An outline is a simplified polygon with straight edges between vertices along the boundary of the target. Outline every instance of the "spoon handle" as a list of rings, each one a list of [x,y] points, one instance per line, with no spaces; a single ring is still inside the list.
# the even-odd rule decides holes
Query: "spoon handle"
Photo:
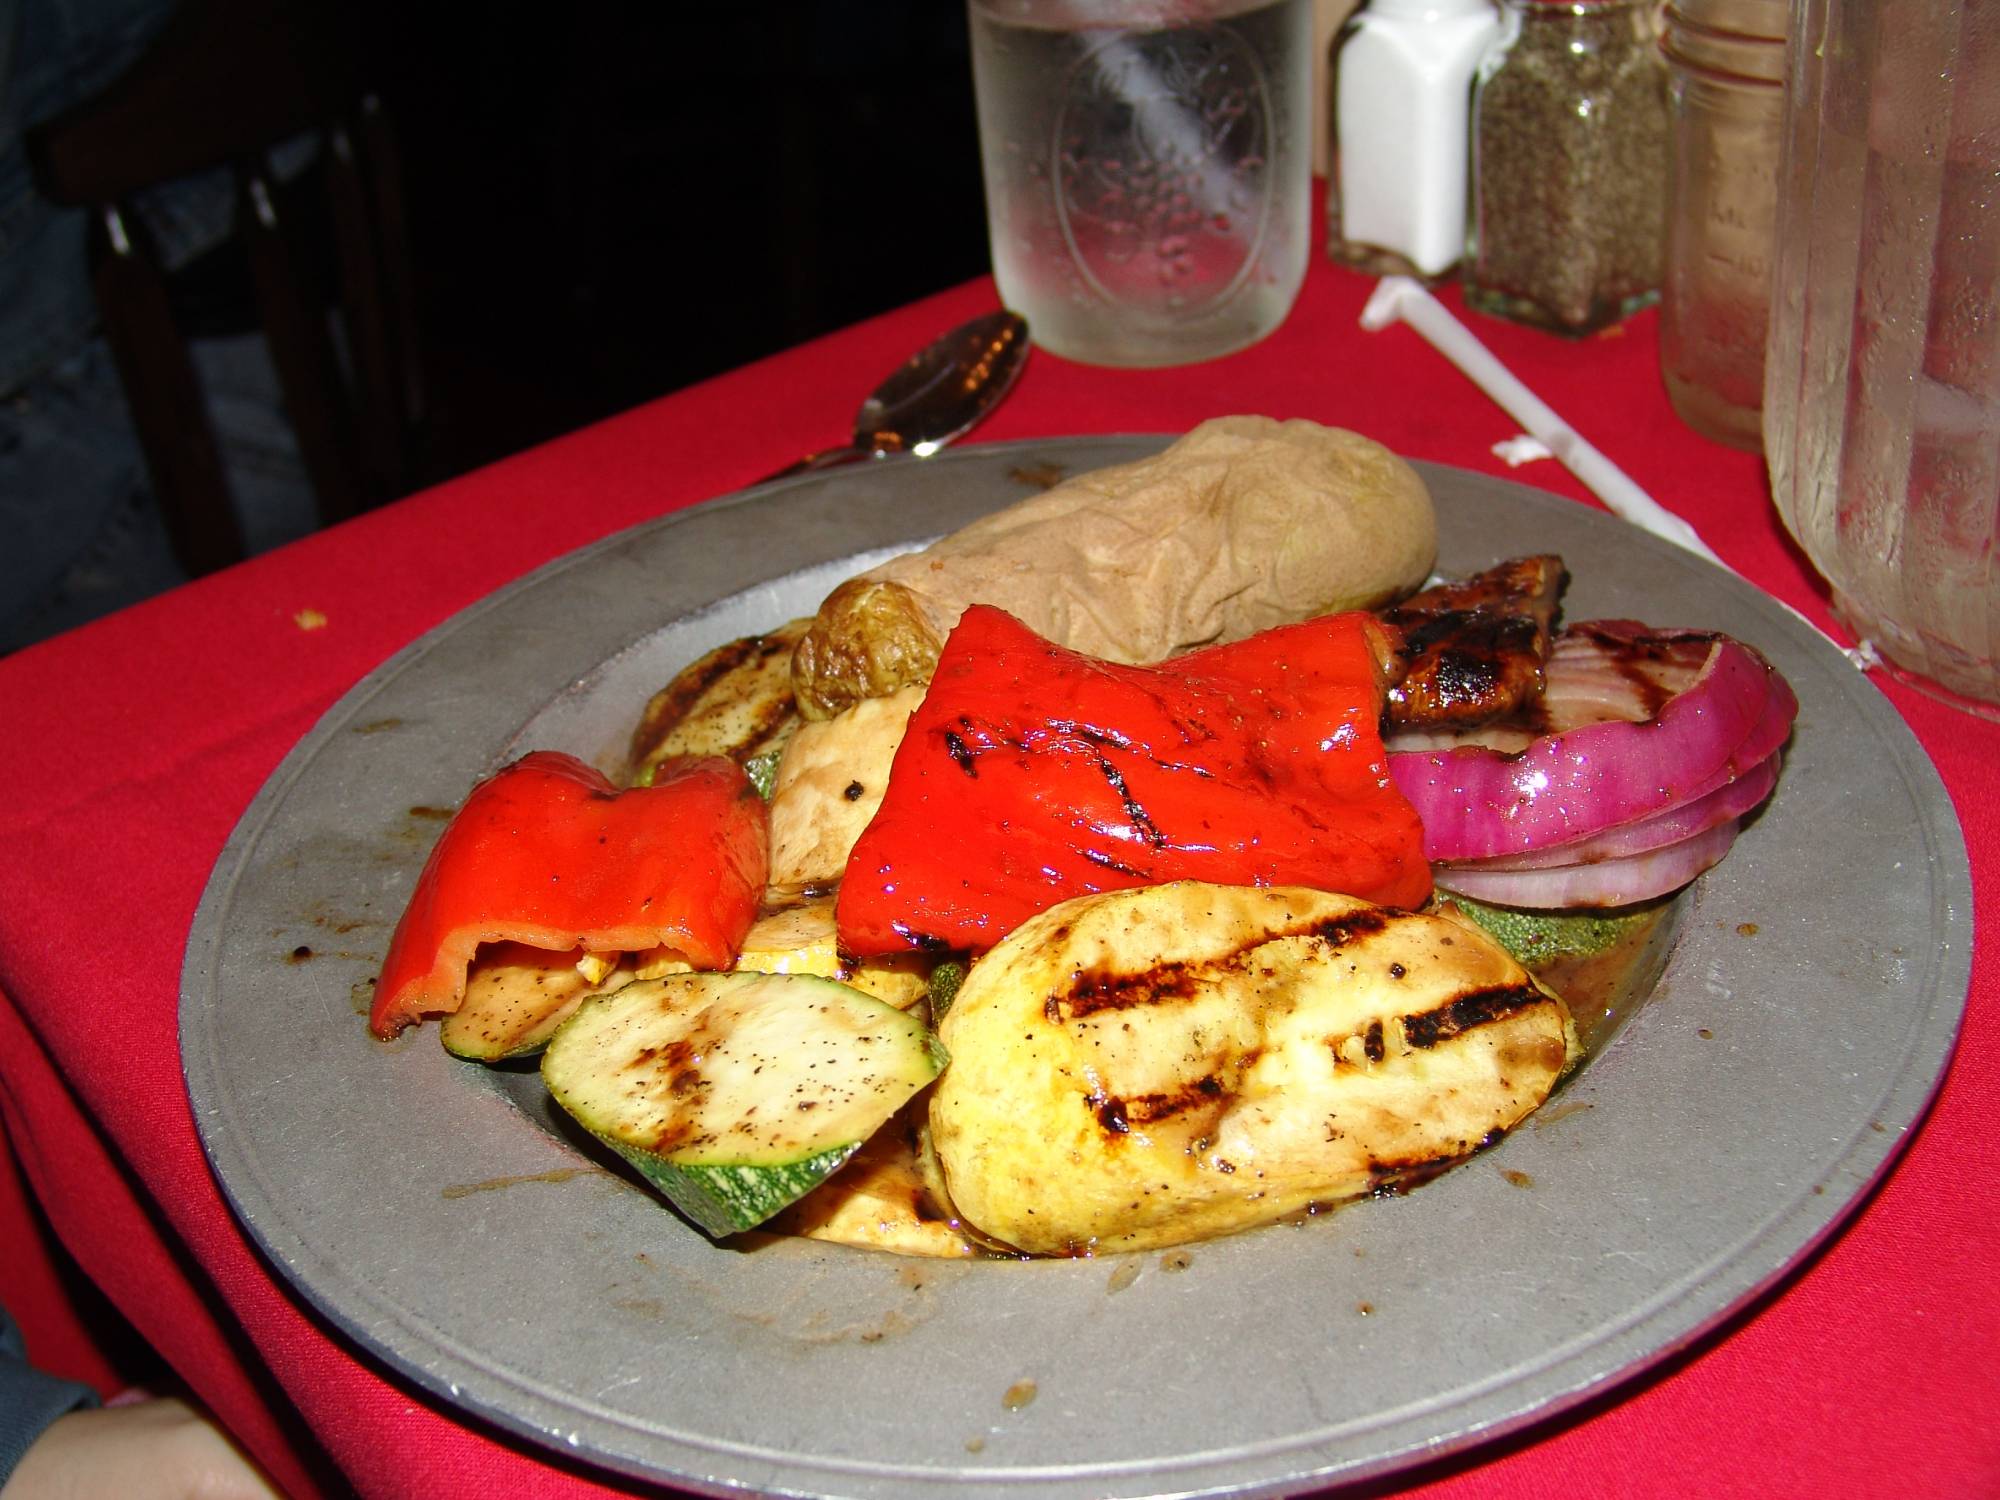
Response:
[[[884,450],[874,450],[856,445],[848,445],[819,451],[807,455],[765,476],[759,483],[767,483],[780,479],[886,456]]]

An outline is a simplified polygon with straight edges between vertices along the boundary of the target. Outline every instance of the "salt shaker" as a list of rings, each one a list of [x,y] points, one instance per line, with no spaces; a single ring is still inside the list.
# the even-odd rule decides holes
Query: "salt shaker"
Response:
[[[1670,70],[1671,164],[1667,240],[1660,329],[1662,378],[1676,411],[1690,427],[1712,439],[1754,452],[1761,449],[1761,398],[1784,104],[1788,0],[1673,0],[1666,6],[1662,46]]]
[[[1335,36],[1329,59],[1331,140],[1327,251],[1331,258],[1374,274],[1401,274],[1433,282],[1456,267],[1464,252],[1469,150],[1469,97],[1474,71],[1501,28],[1493,0],[1366,0]]]
[[[1595,331],[1656,300],[1661,277],[1667,166],[1667,73],[1658,45],[1655,0],[1504,0],[1502,34],[1478,71],[1473,102],[1474,209],[1465,272],[1466,301],[1476,309],[1574,335]]]

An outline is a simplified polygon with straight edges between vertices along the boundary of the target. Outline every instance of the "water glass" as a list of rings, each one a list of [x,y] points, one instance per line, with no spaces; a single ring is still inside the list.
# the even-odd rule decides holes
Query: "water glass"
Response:
[[[1004,303],[1027,317],[1036,344],[1068,358],[1104,366],[1163,366],[1210,359],[1256,342],[1282,323],[1302,284],[1309,248],[1312,0],[967,0],[993,268]]]
[[[1901,0],[1795,0],[1764,403],[1764,440],[1777,507],[1805,553],[1830,584],[1835,612],[1907,682],[1979,715],[2000,720],[2000,565],[1995,548],[2000,502],[2000,7],[1991,0],[1932,0],[1917,18]]]

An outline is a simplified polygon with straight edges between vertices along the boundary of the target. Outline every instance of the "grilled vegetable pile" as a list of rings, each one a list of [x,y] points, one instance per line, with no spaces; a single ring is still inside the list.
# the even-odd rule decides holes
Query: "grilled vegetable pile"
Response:
[[[820,616],[720,647],[689,666],[645,708],[620,786],[568,756],[533,753],[477,786],[432,853],[387,955],[370,1022],[380,1036],[432,1015],[452,1053],[485,1063],[537,1053],[550,1095],[701,1229],[720,1237],[759,1227],[919,1255],[1074,1255],[1158,1247],[1248,1227],[1418,1179],[1493,1142],[1542,1104],[1581,1056],[1571,1008],[1533,973],[1535,957],[1615,944],[1722,854],[1775,784],[1797,702],[1754,649],[1717,634],[1609,620],[1559,626],[1562,560],[1531,556],[1411,594],[1429,564],[1435,529],[1407,466],[1350,434],[1235,418],[1146,463],[1082,478],[835,592]],[[1218,561],[1192,612],[1132,591],[1133,525],[1124,506],[1178,538],[1262,539]],[[1290,466],[1304,474],[1277,509],[1338,539],[1389,529],[1323,580],[1324,546],[1289,555],[1270,500],[1243,488]],[[1074,557],[1034,627],[979,593],[1035,558]],[[1327,594],[1379,609],[1266,616]],[[1163,633],[1157,661],[1129,645]]]

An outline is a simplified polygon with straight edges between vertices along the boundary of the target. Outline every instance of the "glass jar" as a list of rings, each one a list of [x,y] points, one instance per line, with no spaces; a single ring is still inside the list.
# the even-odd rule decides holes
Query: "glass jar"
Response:
[[[1493,0],[1366,0],[1337,33],[1329,52],[1331,150],[1327,199],[1327,253],[1332,259],[1376,275],[1399,274],[1433,282],[1457,268],[1465,249],[1468,182],[1470,88],[1475,71],[1500,29]]]
[[[1778,192],[1788,0],[1669,0],[1661,43],[1670,74],[1671,167],[1660,335],[1662,377],[1676,411],[1689,426],[1711,439],[1751,451],[1761,450],[1761,404],[1773,228]]]
[[[1085,364],[1155,368],[1217,358],[1265,338],[1286,319],[1300,289],[1311,252],[1313,16],[1310,0],[968,0],[970,48],[994,273],[1003,304],[1027,317],[1039,349]]]
[[[1573,335],[1593,332],[1655,301],[1660,285],[1665,213],[1668,128],[1666,68],[1658,47],[1655,0],[1505,0],[1501,35],[1478,72],[1473,101],[1473,219],[1465,276],[1466,302],[1480,310]]]
[[[1799,0],[1793,19],[1763,410],[1765,448],[1776,505],[1791,533],[1829,585],[1834,611],[1904,682],[1988,719],[2000,720],[2000,32],[1990,0],[1936,0],[1916,15],[1900,0]]]

